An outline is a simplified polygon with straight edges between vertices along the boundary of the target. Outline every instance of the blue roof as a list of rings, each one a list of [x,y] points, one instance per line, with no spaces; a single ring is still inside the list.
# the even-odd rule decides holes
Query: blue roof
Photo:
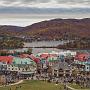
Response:
[[[33,60],[29,59],[31,58],[26,58],[14,57],[13,62],[13,64],[33,64],[34,63]]]

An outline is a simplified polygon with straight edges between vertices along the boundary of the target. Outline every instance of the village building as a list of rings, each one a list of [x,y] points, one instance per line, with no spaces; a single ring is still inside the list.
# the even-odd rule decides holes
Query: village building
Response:
[[[58,77],[67,76],[67,77],[72,75],[72,68],[67,64],[69,63],[64,62],[60,62],[52,66],[53,72],[53,76]]]
[[[84,53],[86,54],[77,54],[74,61],[80,71],[86,72],[90,72],[90,54]]]
[[[2,85],[6,84],[6,77],[4,73],[0,72],[0,84]]]

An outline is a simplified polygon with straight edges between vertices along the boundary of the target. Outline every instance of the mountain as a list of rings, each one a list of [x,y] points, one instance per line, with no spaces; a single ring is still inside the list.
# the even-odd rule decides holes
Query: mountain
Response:
[[[55,19],[47,21],[40,22],[26,27],[24,29],[27,35],[33,36],[34,37],[39,38],[43,39],[42,38],[47,40],[50,39],[48,40],[57,39],[55,40],[69,38],[71,39],[76,38],[80,38],[85,37],[90,38],[90,19],[88,18],[84,19]]]
[[[8,25],[0,25],[0,35],[8,35],[13,36],[18,35],[16,36],[23,34],[21,32],[23,31],[23,27],[14,26]]]
[[[7,33],[8,35],[21,36],[19,35],[24,36],[29,38],[33,38],[34,40],[38,39],[36,40],[53,40],[66,39],[70,39],[85,38],[90,38],[90,18],[86,18],[84,19],[56,19],[45,21],[40,22],[33,24],[29,26],[24,27],[10,26],[0,26],[0,34],[2,34],[2,33],[6,35]]]
[[[76,40],[72,42],[73,41],[66,43],[65,43],[62,45],[58,45],[57,48],[59,49],[63,49],[76,50],[76,49],[79,50],[79,49],[84,50],[90,50],[90,38],[89,40],[79,39],[81,40]]]

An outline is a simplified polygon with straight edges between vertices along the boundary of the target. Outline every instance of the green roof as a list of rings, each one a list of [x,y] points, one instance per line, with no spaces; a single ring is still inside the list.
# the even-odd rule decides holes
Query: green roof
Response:
[[[14,57],[13,62],[13,64],[34,64],[34,61],[29,58],[26,58]]]
[[[57,58],[55,57],[53,58],[48,58],[48,61],[52,62],[53,61],[57,61]]]

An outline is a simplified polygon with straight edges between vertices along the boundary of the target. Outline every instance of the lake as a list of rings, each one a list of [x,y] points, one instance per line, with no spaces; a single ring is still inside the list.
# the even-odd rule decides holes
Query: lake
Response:
[[[36,54],[39,53],[46,52],[46,53],[54,51],[58,52],[62,51],[66,51],[67,50],[53,48],[34,48],[35,47],[41,47],[45,46],[50,47],[54,47],[61,44],[61,45],[69,41],[36,41],[28,43],[27,44],[26,42],[24,46],[25,47],[21,49],[13,49],[19,52],[27,51],[28,48],[25,48],[26,47],[33,47],[32,49],[32,53]],[[86,52],[90,52],[90,50],[71,50],[73,51]]]
[[[62,46],[63,44],[68,42],[68,40],[63,40],[65,41],[35,41],[30,43],[26,43],[25,42],[24,47],[44,47],[42,46],[50,47],[54,47],[61,44]]]
[[[62,45],[65,43],[70,42],[66,40],[67,41],[63,40],[65,41],[37,41],[29,43],[25,43],[24,47],[30,47],[28,46],[33,47],[41,47],[45,46],[50,47],[54,47],[61,44]],[[48,52],[57,51],[55,52],[66,51],[62,49],[50,48],[32,48],[33,50],[31,51],[35,54],[42,52]],[[73,51],[86,52],[90,52],[90,50],[73,50]],[[25,48],[22,49],[25,50]]]
[[[36,54],[42,52],[48,52],[55,51],[59,52],[60,50],[61,49],[52,48],[33,48],[35,47],[44,47],[42,46],[50,47],[54,47],[60,44],[62,45],[63,44],[69,41],[33,41],[35,42],[25,43],[24,42],[24,47],[33,47],[32,49],[32,53]],[[15,49],[15,50],[20,52],[21,51],[22,52],[26,50],[27,50],[27,48],[23,48],[21,49]]]

